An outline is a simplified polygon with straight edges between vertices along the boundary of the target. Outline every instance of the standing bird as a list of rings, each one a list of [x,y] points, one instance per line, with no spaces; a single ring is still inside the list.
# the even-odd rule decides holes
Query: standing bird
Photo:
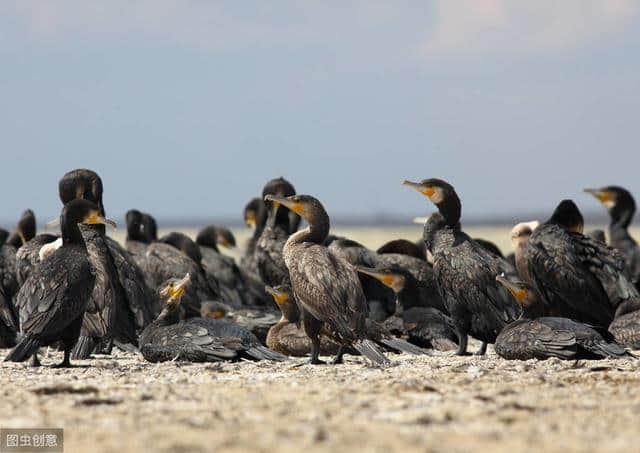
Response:
[[[319,335],[324,324],[332,336],[341,346],[333,363],[341,363],[344,347],[351,346],[373,362],[380,365],[388,363],[388,359],[382,354],[374,342],[368,339],[366,321],[368,313],[368,306],[356,271],[348,262],[332,253],[323,244],[329,234],[330,220],[323,206],[316,198],[306,195],[282,197],[268,194],[264,200],[276,206],[280,204],[301,216],[310,225],[305,229],[297,232],[290,236],[283,249],[283,256],[296,300],[301,308],[305,330],[312,342],[311,364],[320,364],[319,356],[320,348]]]
[[[73,352],[73,359],[87,359],[100,343],[105,344],[110,350],[111,340],[124,349],[130,349],[137,344],[137,336],[152,319],[151,308],[154,302],[155,296],[146,283],[144,275],[129,253],[115,241],[107,236],[104,225],[84,226],[81,230],[89,251],[95,261],[96,282],[92,296],[86,311],[80,338]],[[103,186],[100,176],[92,170],[78,169],[66,173],[59,182],[59,193],[61,201],[65,204],[74,199],[85,199],[96,203],[103,217],[105,212],[102,200]]]
[[[430,216],[424,225],[423,239],[434,260],[433,268],[440,294],[453,321],[458,337],[458,356],[467,354],[468,334],[484,342],[477,354],[482,355],[486,352],[486,344],[495,342],[497,336],[507,324],[518,318],[520,309],[514,301],[508,291],[495,281],[495,275],[503,273],[514,274],[515,270],[507,261],[488,251],[463,232],[460,226],[461,202],[454,188],[445,181],[438,179],[427,179],[420,182],[405,181],[404,184],[418,191],[429,198],[437,207],[439,212]]]
[[[588,359],[617,358],[628,355],[624,348],[614,342],[610,342],[604,339],[601,334],[588,325],[574,321],[568,318],[544,316],[545,309],[541,302],[538,294],[533,286],[514,277],[509,278],[501,275],[495,278],[511,292],[516,301],[523,307],[523,314],[521,319],[517,320],[505,327],[496,340],[495,349],[497,354],[508,360],[517,359],[522,360],[535,359],[546,359],[552,357],[563,359]]]
[[[289,283],[289,276],[283,255],[283,248],[290,234],[290,218],[287,210],[276,201],[272,201],[271,196],[278,198],[291,196],[296,193],[293,185],[283,178],[278,178],[268,181],[263,190],[263,195],[268,214],[266,225],[255,247],[256,260],[260,279],[269,286],[276,286]]]
[[[64,352],[64,360],[58,367],[70,367],[70,354],[79,337],[85,311],[94,285],[95,277],[90,257],[78,224],[91,225],[113,223],[102,216],[98,205],[85,200],[73,200],[65,205],[62,211],[60,223],[63,243],[61,247],[35,269],[17,294],[17,305],[19,309],[20,329],[22,335],[18,344],[4,360],[17,362],[24,361],[36,353],[38,348],[62,341]],[[39,365],[34,355],[34,365]]]
[[[530,278],[542,297],[549,315],[570,318],[605,330],[613,320],[616,309],[621,303],[638,297],[637,289],[623,276],[624,260],[619,252],[583,234],[583,218],[576,205],[570,200],[564,200],[555,209],[550,219],[535,229],[529,240],[524,256]]]
[[[640,247],[636,241],[629,233],[628,228],[632,221],[635,214],[636,206],[633,196],[626,189],[616,186],[609,186],[598,189],[585,189],[585,192],[589,193],[599,200],[608,210],[610,217],[609,234],[611,246],[619,250],[625,256],[625,272],[627,277],[640,289]]]

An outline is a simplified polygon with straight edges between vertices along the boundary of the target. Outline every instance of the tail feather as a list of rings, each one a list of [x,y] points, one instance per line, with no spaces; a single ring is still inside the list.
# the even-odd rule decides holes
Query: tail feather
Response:
[[[379,342],[394,350],[414,355],[430,355],[427,351],[400,338],[393,337],[389,339],[381,339]]]
[[[93,337],[85,336],[80,336],[77,341],[72,352],[71,358],[75,360],[84,360],[89,359],[91,355],[94,351],[96,347],[96,342]]]
[[[30,358],[37,351],[40,346],[40,342],[36,339],[28,337],[23,337],[20,341],[10,352],[3,361],[22,362]]]
[[[283,361],[288,360],[288,357],[263,346],[256,346],[249,349],[245,352],[254,359],[260,360]]]
[[[605,357],[621,357],[627,355],[627,351],[621,346],[616,343],[609,343],[601,342],[593,345],[592,352]]]
[[[367,339],[361,339],[363,340],[358,340],[353,343],[353,347],[364,356],[370,360],[374,363],[381,366],[388,365],[390,361],[380,350],[376,344],[372,341]]]

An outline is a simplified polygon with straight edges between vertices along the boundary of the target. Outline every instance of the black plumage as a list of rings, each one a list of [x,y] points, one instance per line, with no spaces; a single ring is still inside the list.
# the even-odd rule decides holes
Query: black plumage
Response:
[[[224,233],[223,229],[214,225],[210,225],[200,230],[196,238],[196,243],[199,247],[202,266],[206,273],[213,276],[217,281],[220,293],[220,298],[227,303],[233,306],[238,307],[251,304],[250,291],[246,285],[244,277],[235,262],[233,258],[223,254],[219,251],[218,244],[236,245],[232,235],[230,237]]]
[[[165,305],[157,319],[150,324],[143,332],[140,338],[140,351],[145,359],[152,362],[158,362],[176,359],[197,362],[206,362],[230,360],[238,360],[242,358],[257,360],[270,360],[283,361],[286,357],[263,346],[251,332],[244,328],[228,322],[209,318],[191,318],[184,320],[180,320],[178,308],[182,297],[190,279],[188,275],[181,280],[171,279],[164,286],[160,293],[167,299]]]
[[[252,332],[261,342],[265,343],[269,329],[278,322],[280,317],[275,310],[250,308],[235,308],[221,302],[211,301],[205,301],[201,303],[201,316],[215,319],[219,319],[228,321],[245,328]]]
[[[11,361],[23,361],[36,353],[39,347],[61,342],[64,350],[64,359],[60,366],[70,366],[70,354],[79,336],[84,314],[92,291],[95,279],[94,272],[78,223],[91,224],[104,223],[97,205],[86,200],[71,200],[63,209],[60,222],[62,231],[63,245],[50,256],[36,267],[17,295],[16,304],[19,314],[21,337],[18,344],[4,360]]]
[[[277,178],[267,182],[263,190],[263,195],[267,212],[267,222],[255,247],[255,252],[259,276],[262,282],[270,286],[275,286],[289,283],[289,274],[283,256],[283,248],[290,234],[291,229],[289,211],[277,203],[270,200],[267,196],[286,197],[296,193],[292,184],[283,178]]]
[[[438,179],[428,179],[418,183],[405,181],[405,185],[412,187],[429,198],[440,210],[431,216],[424,225],[423,239],[434,260],[433,268],[438,288],[447,310],[453,321],[458,337],[458,355],[467,353],[467,340],[469,334],[483,342],[479,354],[485,354],[487,343],[493,343],[504,327],[519,316],[520,308],[515,304],[507,290],[495,281],[495,275],[502,273],[514,274],[515,270],[508,262],[483,248],[460,229],[461,203],[453,187],[446,182]]]
[[[620,251],[623,255],[625,259],[625,274],[640,290],[640,247],[637,242],[630,234],[628,230],[635,214],[636,208],[635,200],[629,191],[619,186],[608,186],[598,189],[585,189],[586,192],[590,193],[598,199],[608,210],[610,217],[609,231],[610,245]]]
[[[638,297],[637,290],[623,275],[624,260],[620,253],[596,240],[582,234],[582,217],[578,209],[571,200],[564,200],[558,206],[549,220],[537,228],[530,237],[524,255],[530,278],[540,293],[549,315],[565,317],[606,329],[613,320],[616,307],[627,300]]]
[[[18,249],[16,256],[16,275],[18,283],[21,287],[27,279],[34,268],[40,261],[42,257],[42,247],[48,244],[50,244],[60,239],[60,237],[52,234],[48,234],[39,234]]]
[[[514,277],[497,276],[496,280],[506,287],[512,294],[514,298],[523,308],[523,314],[521,319],[517,320],[505,327],[496,340],[495,347],[496,353],[502,357],[508,359],[528,360],[533,358],[544,359],[555,357],[562,359],[597,359],[610,357],[615,358],[628,355],[624,348],[612,341],[608,341],[599,333],[589,325],[577,322],[567,318],[538,316],[545,313],[539,295],[533,286]]]
[[[163,283],[173,278],[179,278],[187,274],[191,274],[191,282],[186,289],[181,306],[183,307],[188,317],[200,316],[200,302],[207,300],[218,300],[218,290],[217,283],[211,276],[207,277],[201,265],[201,259],[197,262],[182,250],[188,249],[196,259],[200,252],[196,244],[190,239],[183,235],[173,234],[164,238],[171,243],[155,242],[149,245],[145,255],[143,270],[147,276],[149,283],[155,292],[159,291]],[[152,312],[159,313],[163,308],[159,299]]]
[[[319,336],[324,324],[334,340],[344,348],[350,346],[375,363],[384,364],[389,361],[380,351],[374,342],[367,338],[366,320],[368,313],[368,307],[356,271],[348,262],[331,252],[323,245],[328,235],[330,226],[329,217],[321,203],[313,197],[307,195],[282,197],[267,194],[266,201],[279,203],[300,215],[309,224],[308,228],[297,232],[290,236],[283,249],[284,259],[296,300],[301,309],[305,330],[312,341],[311,364],[321,363],[318,357],[320,350]],[[343,348],[336,354],[335,364],[342,360]]]

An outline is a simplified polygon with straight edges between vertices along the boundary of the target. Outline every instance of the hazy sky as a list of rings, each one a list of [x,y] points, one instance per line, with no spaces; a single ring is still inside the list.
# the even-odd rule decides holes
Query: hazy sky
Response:
[[[244,202],[258,193],[266,180],[281,175],[289,178],[300,192],[316,195],[333,215],[423,215],[434,211],[428,201],[399,183],[406,178],[445,177],[459,190],[467,217],[549,210],[562,198],[573,197],[586,211],[599,209],[595,201],[580,193],[581,187],[617,183],[640,193],[640,2],[632,0],[519,1],[497,0],[389,2],[225,1],[5,1],[0,2],[0,68],[1,221],[13,221],[26,206],[45,219],[58,214],[57,181],[65,171],[83,166],[96,170],[104,179],[106,212],[117,219],[131,206],[149,211],[161,218],[239,218]]]

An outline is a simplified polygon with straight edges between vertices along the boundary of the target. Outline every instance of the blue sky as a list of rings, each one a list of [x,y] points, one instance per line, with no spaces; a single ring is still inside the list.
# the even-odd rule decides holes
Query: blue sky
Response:
[[[497,0],[398,2],[218,2],[152,0],[144,1],[0,1],[0,105],[2,222],[12,222],[26,206],[46,220],[58,214],[57,181],[66,170],[89,166],[103,176],[107,213],[118,219],[131,207],[149,211],[161,218],[239,218],[245,201],[259,193],[265,181],[279,175],[289,178],[300,192],[316,195],[334,216],[367,216],[380,213],[410,217],[434,211],[427,201],[400,184],[404,178],[440,177],[449,180],[460,192],[466,217],[501,216],[551,210],[561,198],[572,197],[587,211],[599,211],[596,202],[580,192],[581,187],[617,183],[640,195],[640,3],[630,0],[537,2]]]

